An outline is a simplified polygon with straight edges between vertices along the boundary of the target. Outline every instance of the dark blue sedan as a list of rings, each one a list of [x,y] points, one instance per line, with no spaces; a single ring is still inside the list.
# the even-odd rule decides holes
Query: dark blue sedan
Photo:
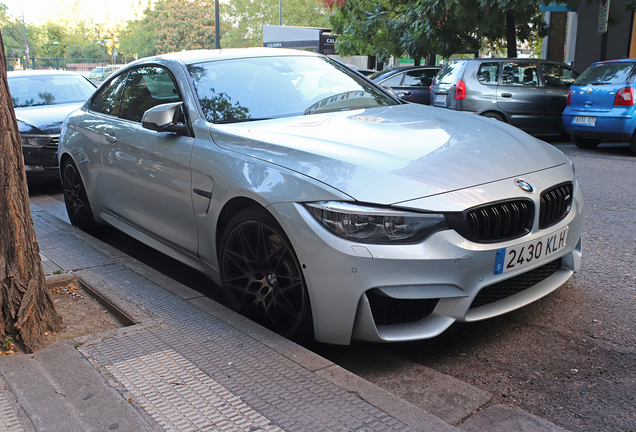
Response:
[[[430,87],[434,78],[441,68],[433,66],[411,66],[391,69],[377,72],[367,77],[380,85],[393,89],[396,96],[405,101],[427,105],[430,105]]]
[[[39,71],[12,71],[7,73],[8,82],[13,104],[15,111],[22,144],[27,179],[30,183],[54,181],[60,179],[57,154],[58,144],[62,124],[66,117],[81,106],[95,90],[95,86],[83,76],[75,73],[63,71],[41,70]]]

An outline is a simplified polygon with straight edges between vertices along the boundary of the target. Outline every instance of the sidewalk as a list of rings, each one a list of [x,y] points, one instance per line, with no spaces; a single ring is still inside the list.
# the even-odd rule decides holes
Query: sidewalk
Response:
[[[50,276],[57,270],[70,272],[133,321],[134,325],[53,345],[32,355],[0,357],[0,431],[219,431],[452,431],[457,429],[418,407],[354,375],[325,359],[257,325],[213,301],[112,248],[32,205],[32,213],[45,273]],[[565,431],[517,408],[494,406],[470,418],[459,428],[469,431]]]

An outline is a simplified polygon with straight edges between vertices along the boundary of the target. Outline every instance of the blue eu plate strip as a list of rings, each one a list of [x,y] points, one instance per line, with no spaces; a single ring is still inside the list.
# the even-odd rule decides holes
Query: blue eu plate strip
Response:
[[[506,252],[506,248],[502,248],[502,249],[497,250],[495,263],[494,272],[495,275],[502,274],[503,272],[505,261]]]

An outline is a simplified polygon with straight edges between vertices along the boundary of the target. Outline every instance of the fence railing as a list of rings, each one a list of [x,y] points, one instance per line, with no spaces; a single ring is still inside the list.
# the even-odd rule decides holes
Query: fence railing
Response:
[[[29,59],[28,67],[25,67],[25,57],[21,58],[7,58],[7,71],[30,69],[45,69],[64,70],[76,72],[86,76],[88,76],[93,69],[100,67],[104,67],[112,65],[124,65],[134,60],[134,58],[122,58],[84,59],[56,57],[35,57]]]

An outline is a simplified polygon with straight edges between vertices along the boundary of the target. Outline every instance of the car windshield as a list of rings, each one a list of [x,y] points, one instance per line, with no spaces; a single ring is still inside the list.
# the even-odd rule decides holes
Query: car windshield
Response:
[[[52,75],[38,75],[30,76],[8,77],[8,82],[14,108],[84,102],[91,96],[95,89],[93,85],[83,77],[78,75]]]
[[[265,57],[238,59],[208,62],[188,66],[201,107],[206,118],[209,122],[222,123],[258,120],[335,111],[369,108],[399,104],[395,100],[344,66],[323,57],[305,56],[290,56],[288,57]]]
[[[627,84],[633,82],[636,71],[635,63],[619,62],[614,63],[609,63],[594,65],[589,68],[576,79],[573,85],[582,86],[588,85]]]

